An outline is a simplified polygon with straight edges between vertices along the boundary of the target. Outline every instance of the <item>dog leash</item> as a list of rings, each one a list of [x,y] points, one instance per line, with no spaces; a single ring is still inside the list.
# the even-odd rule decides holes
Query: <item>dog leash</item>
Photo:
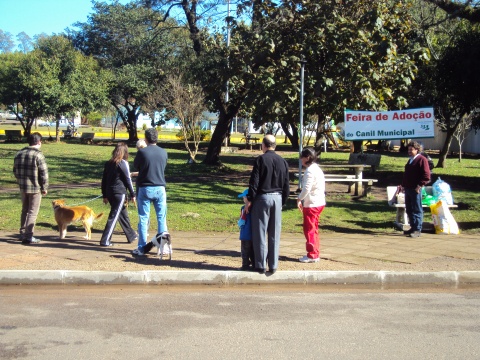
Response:
[[[73,205],[69,205],[70,207],[72,206],[76,206],[84,204],[92,201],[102,197],[104,195],[99,195],[101,196],[98,196],[92,199],[88,200],[84,202],[78,203]]]

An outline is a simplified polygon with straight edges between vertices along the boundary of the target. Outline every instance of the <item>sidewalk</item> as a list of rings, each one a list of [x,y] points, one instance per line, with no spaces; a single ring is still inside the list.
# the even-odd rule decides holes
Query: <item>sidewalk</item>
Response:
[[[409,238],[400,233],[360,234],[331,233],[321,234],[321,262],[312,264],[304,264],[297,261],[305,252],[303,235],[282,233],[279,269],[275,274],[260,275],[254,272],[238,271],[241,263],[238,233],[210,233],[172,232],[173,260],[159,260],[154,249],[148,256],[135,258],[130,254],[136,245],[127,243],[122,233],[115,233],[113,239],[114,246],[110,248],[99,247],[97,240],[88,241],[83,239],[83,228],[69,230],[66,240],[59,240],[56,233],[49,231],[35,233],[36,237],[42,240],[40,244],[22,245],[15,233],[0,233],[0,284],[207,284],[222,285],[270,283],[279,284],[364,284],[382,288],[399,285],[424,285],[456,288],[471,285],[480,286],[480,241],[477,234],[467,235],[438,235],[425,233],[419,238]],[[97,230],[92,237],[96,239],[100,236]]]

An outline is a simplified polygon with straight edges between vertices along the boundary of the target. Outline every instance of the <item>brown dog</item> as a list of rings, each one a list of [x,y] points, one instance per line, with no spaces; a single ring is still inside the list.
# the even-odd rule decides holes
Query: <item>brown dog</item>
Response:
[[[65,205],[65,200],[53,200],[52,204],[55,216],[55,219],[58,225],[60,239],[64,239],[66,235],[67,231],[67,226],[73,222],[81,221],[85,229],[86,233],[85,239],[90,240],[91,238],[91,229],[94,221],[102,217],[103,213],[96,215],[93,210],[86,206],[76,206],[70,207]]]

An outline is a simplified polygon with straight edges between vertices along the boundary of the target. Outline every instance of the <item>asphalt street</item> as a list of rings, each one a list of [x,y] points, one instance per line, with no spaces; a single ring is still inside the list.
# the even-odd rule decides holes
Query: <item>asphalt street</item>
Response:
[[[411,291],[332,290],[321,287],[267,287],[249,286],[220,288],[216,287],[120,286],[1,286],[0,291],[0,359],[20,359],[168,359],[398,359],[478,359],[480,355],[480,293],[468,291],[439,292]]]

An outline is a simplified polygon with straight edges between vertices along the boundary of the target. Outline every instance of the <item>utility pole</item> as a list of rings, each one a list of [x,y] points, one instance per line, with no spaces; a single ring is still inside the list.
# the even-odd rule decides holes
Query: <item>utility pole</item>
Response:
[[[230,44],[230,25],[231,21],[230,14],[230,0],[228,0],[227,5],[227,19],[226,17],[227,25],[227,36],[226,43],[227,49],[229,48]],[[228,112],[229,92],[229,80],[227,79],[226,86],[225,102],[226,104],[227,110]],[[225,147],[229,146],[228,145],[228,135],[225,139]],[[233,123],[229,129],[229,133],[231,132]],[[228,61],[228,57],[227,60],[227,66],[229,66]]]
[[[301,154],[303,150],[303,111],[304,89],[304,69],[306,61],[303,57],[300,61],[301,66],[300,75],[300,80],[301,84],[300,91],[300,118],[299,141],[299,178],[298,191],[301,191],[302,185],[302,167]]]

